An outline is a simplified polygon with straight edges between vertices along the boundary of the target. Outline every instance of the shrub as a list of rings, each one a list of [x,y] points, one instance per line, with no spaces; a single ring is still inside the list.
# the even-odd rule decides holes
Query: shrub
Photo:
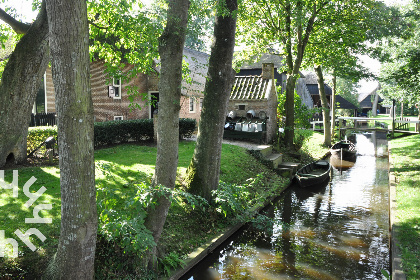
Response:
[[[120,143],[125,143],[131,141],[145,141],[152,140],[154,136],[154,130],[153,119],[139,119],[137,120],[124,120],[101,122],[96,122],[94,125],[94,148],[109,145]],[[28,139],[28,154],[42,143],[47,138],[51,136],[57,137],[57,126],[49,127],[39,127],[29,128]],[[179,132],[180,138],[190,138],[196,129],[196,119],[191,119],[181,118],[179,121]]]
[[[95,123],[94,130],[94,137],[95,147],[114,144],[119,143],[124,143],[130,141],[142,141],[149,140],[153,139],[154,132],[153,131],[153,119],[140,119],[138,120],[123,120],[103,122],[99,122]]]
[[[295,128],[310,128],[311,126],[310,121],[312,117],[316,112],[320,112],[320,110],[315,108],[310,109],[304,104],[303,104],[301,99],[295,90],[294,97],[294,106]],[[286,94],[280,94],[278,98],[278,107],[277,111],[278,115],[278,119],[280,120],[280,127],[284,127],[285,108]]]
[[[57,127],[55,126],[43,126],[39,127],[31,127],[28,129],[27,146],[27,152],[28,154],[40,145],[44,141],[49,137],[51,136],[55,138],[57,138]],[[44,146],[43,149],[45,149]]]
[[[194,119],[184,118],[180,118],[179,121],[179,133],[180,139],[185,138],[191,138],[192,135],[196,129],[196,120]]]

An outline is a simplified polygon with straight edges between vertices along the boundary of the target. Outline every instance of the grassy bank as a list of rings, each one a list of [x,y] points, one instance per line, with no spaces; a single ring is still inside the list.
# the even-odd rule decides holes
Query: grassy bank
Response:
[[[393,161],[397,187],[396,191],[397,195],[397,211],[396,215],[398,230],[397,237],[402,254],[403,269],[408,279],[420,279],[420,149],[420,135],[413,135],[415,136],[406,137],[393,140],[390,143],[392,161]]]
[[[288,180],[279,176],[248,153],[244,148],[223,144],[220,179],[222,182],[216,195],[216,205],[208,206],[198,198],[189,196],[183,192],[183,178],[194,151],[195,142],[184,141],[179,144],[179,156],[177,190],[173,195],[172,203],[159,247],[159,262],[162,273],[182,264],[184,256],[193,251],[209,239],[223,232],[234,223],[251,217],[247,211],[252,207],[262,204],[267,198],[280,193],[288,185]],[[96,279],[149,278],[139,268],[139,260],[146,247],[151,244],[150,235],[144,228],[143,223],[147,201],[153,191],[149,188],[156,158],[156,146],[127,144],[95,151],[97,199],[99,219],[96,270]],[[17,238],[19,246],[19,258],[0,258],[0,279],[39,279],[49,260],[55,252],[59,237],[61,204],[60,200],[59,171],[58,166],[19,167],[19,196],[14,198],[12,190],[0,189],[0,230],[5,230],[5,238]],[[33,175],[36,179],[30,190],[35,193],[43,185],[47,190],[34,204],[43,203],[52,205],[52,209],[40,212],[42,217],[51,218],[53,223],[39,224],[25,224],[25,218],[31,217],[33,208],[23,206],[27,200],[21,188]],[[324,155],[327,148],[321,147],[322,135],[308,130],[301,151],[301,161],[307,161]],[[31,239],[37,249],[33,252],[15,236],[14,230],[19,229],[24,232],[32,227],[39,229],[46,237],[44,242],[35,237]],[[5,170],[5,182],[12,182],[13,170]],[[10,246],[6,253],[10,256],[12,251]],[[287,161],[298,161],[293,157]],[[287,159],[287,151],[283,151]]]
[[[142,227],[143,209],[139,202],[141,197],[145,195],[153,173],[156,156],[156,148],[151,146],[122,145],[100,150],[95,152],[98,211],[100,215],[99,238],[97,252],[97,278],[119,278],[142,273],[137,270],[136,256],[143,248],[142,239],[148,236]],[[24,232],[33,226],[38,229],[47,237],[44,242],[36,238],[31,238],[37,249],[34,253],[19,240],[19,258],[0,258],[0,279],[38,279],[55,250],[58,240],[60,224],[60,201],[59,170],[57,166],[42,166],[40,167],[26,167],[18,169],[19,181],[19,194],[17,198],[13,197],[12,190],[0,189],[0,203],[2,210],[0,214],[0,230],[4,230],[6,238],[17,238],[14,232],[17,228]],[[197,201],[187,201],[182,195],[174,198],[162,239],[160,250],[162,269],[178,265],[182,262],[182,256],[190,252],[199,246],[211,236],[224,230],[234,219],[227,219],[223,211],[229,215],[235,204],[221,203],[214,209],[202,209]],[[227,201],[235,192],[234,186],[241,186],[245,190],[252,191],[246,196],[247,201],[260,202],[263,194],[268,196],[280,191],[287,184],[286,180],[278,176],[251,156],[244,148],[223,144],[221,174],[220,179],[225,182],[224,194]],[[25,218],[31,217],[32,209],[23,206],[27,200],[21,188],[33,175],[37,180],[30,189],[33,193],[43,186],[47,189],[37,203],[51,204],[53,209],[41,212],[41,216],[53,219],[51,224],[25,224]],[[181,192],[182,178],[194,151],[195,142],[180,142],[179,151],[178,179]],[[13,170],[5,170],[5,182],[12,183]],[[237,205],[237,207],[245,207],[243,201]],[[5,254],[12,254],[11,246]]]

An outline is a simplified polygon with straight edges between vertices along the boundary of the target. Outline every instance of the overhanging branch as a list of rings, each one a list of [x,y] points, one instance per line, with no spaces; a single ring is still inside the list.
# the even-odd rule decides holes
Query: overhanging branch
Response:
[[[29,24],[24,23],[17,20],[8,14],[2,9],[0,7],[0,19],[4,21],[6,23],[18,34],[26,34],[26,33],[29,29],[31,25]]]

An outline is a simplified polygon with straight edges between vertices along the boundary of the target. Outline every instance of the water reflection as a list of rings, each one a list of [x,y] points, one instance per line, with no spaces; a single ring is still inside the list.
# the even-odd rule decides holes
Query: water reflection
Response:
[[[273,226],[265,231],[256,231],[249,227],[236,239],[230,242],[219,252],[215,252],[207,264],[202,263],[184,279],[196,280],[217,279],[383,279],[381,270],[389,271],[388,224],[388,161],[384,156],[387,152],[386,139],[375,134],[364,135],[358,134],[357,139],[358,160],[345,173],[334,169],[332,179],[328,184],[314,188],[300,188],[296,185],[289,188],[271,208],[267,209],[266,215],[274,219]]]

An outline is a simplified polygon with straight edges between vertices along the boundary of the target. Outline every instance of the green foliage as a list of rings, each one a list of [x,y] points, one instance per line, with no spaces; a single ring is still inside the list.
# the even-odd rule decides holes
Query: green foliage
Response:
[[[390,142],[390,154],[393,165],[394,174],[398,183],[396,187],[396,193],[397,209],[395,214],[396,220],[394,226],[396,230],[396,236],[402,255],[401,257],[403,269],[408,279],[420,279],[420,207],[420,174],[419,170],[420,162],[420,153],[418,148],[420,144],[420,135],[415,135],[411,136],[395,139]]]
[[[399,100],[403,99],[411,106],[419,102],[420,98],[418,94],[420,81],[420,63],[419,40],[420,36],[419,5],[418,1],[412,1],[411,3],[401,7],[393,20],[399,24],[399,34],[392,34],[378,46],[376,51],[379,55],[382,62],[381,71],[379,77],[381,84],[381,96],[390,99],[395,99]]]
[[[95,147],[120,143],[126,143],[130,141],[148,141],[153,139],[154,135],[153,119],[141,119],[137,120],[123,120],[103,122],[96,122],[94,128],[94,139]],[[190,138],[195,130],[196,126],[196,119],[180,119],[179,121],[179,130],[180,138]]]
[[[179,130],[180,138],[191,138],[192,135],[196,129],[196,120],[194,119],[184,118],[180,118],[179,121]]]
[[[99,122],[95,123],[94,128],[94,139],[95,147],[114,144],[119,143],[125,143],[129,141],[145,141],[153,139],[154,134],[153,125],[153,119],[141,119],[139,120],[123,120],[103,122]]]
[[[45,126],[41,127],[30,127],[28,131],[27,144],[27,152],[28,154],[40,145],[44,141],[49,137],[51,136],[55,138],[57,138],[57,127],[55,126]],[[41,147],[41,151],[44,150],[45,152],[45,147]]]
[[[117,186],[119,180],[114,172],[115,167],[113,164],[100,161],[96,163],[96,168],[106,179],[97,182],[97,200],[99,223],[98,234],[109,244],[115,244],[123,250],[123,255],[135,257],[137,265],[141,264],[148,250],[156,245],[151,232],[145,227],[144,223],[148,209],[155,207],[159,198],[164,196],[176,203],[182,203],[194,209],[199,209],[204,210],[208,205],[206,201],[200,197],[189,194],[179,190],[172,190],[161,185],[152,187],[150,183],[150,178],[136,178],[123,185],[123,192]],[[159,265],[164,272],[168,274],[170,270],[184,264],[182,260],[176,252],[173,252],[158,260]]]
[[[186,265],[185,261],[182,258],[178,253],[174,252],[170,252],[169,254],[165,255],[165,257],[164,258],[160,258],[158,261],[160,268],[159,270],[164,272],[165,276],[169,276],[172,271],[173,270],[181,266],[181,267]]]
[[[249,178],[246,183],[241,185],[225,183],[221,181],[217,190],[213,190],[212,194],[214,198],[216,210],[226,218],[238,218],[244,220],[249,220],[254,214],[256,207],[260,206],[270,197],[274,194],[274,190],[269,188],[270,180],[265,172],[256,175],[255,178]],[[260,195],[263,189],[267,190],[263,196]],[[254,206],[251,209],[250,206]]]
[[[295,90],[294,101],[295,124],[295,128],[311,128],[310,120],[312,117],[319,109],[310,109],[302,103],[300,96],[299,96]],[[286,96],[285,94],[279,94],[278,99],[278,107],[277,111],[279,122],[279,127],[284,127],[284,122],[286,110],[285,108]]]

